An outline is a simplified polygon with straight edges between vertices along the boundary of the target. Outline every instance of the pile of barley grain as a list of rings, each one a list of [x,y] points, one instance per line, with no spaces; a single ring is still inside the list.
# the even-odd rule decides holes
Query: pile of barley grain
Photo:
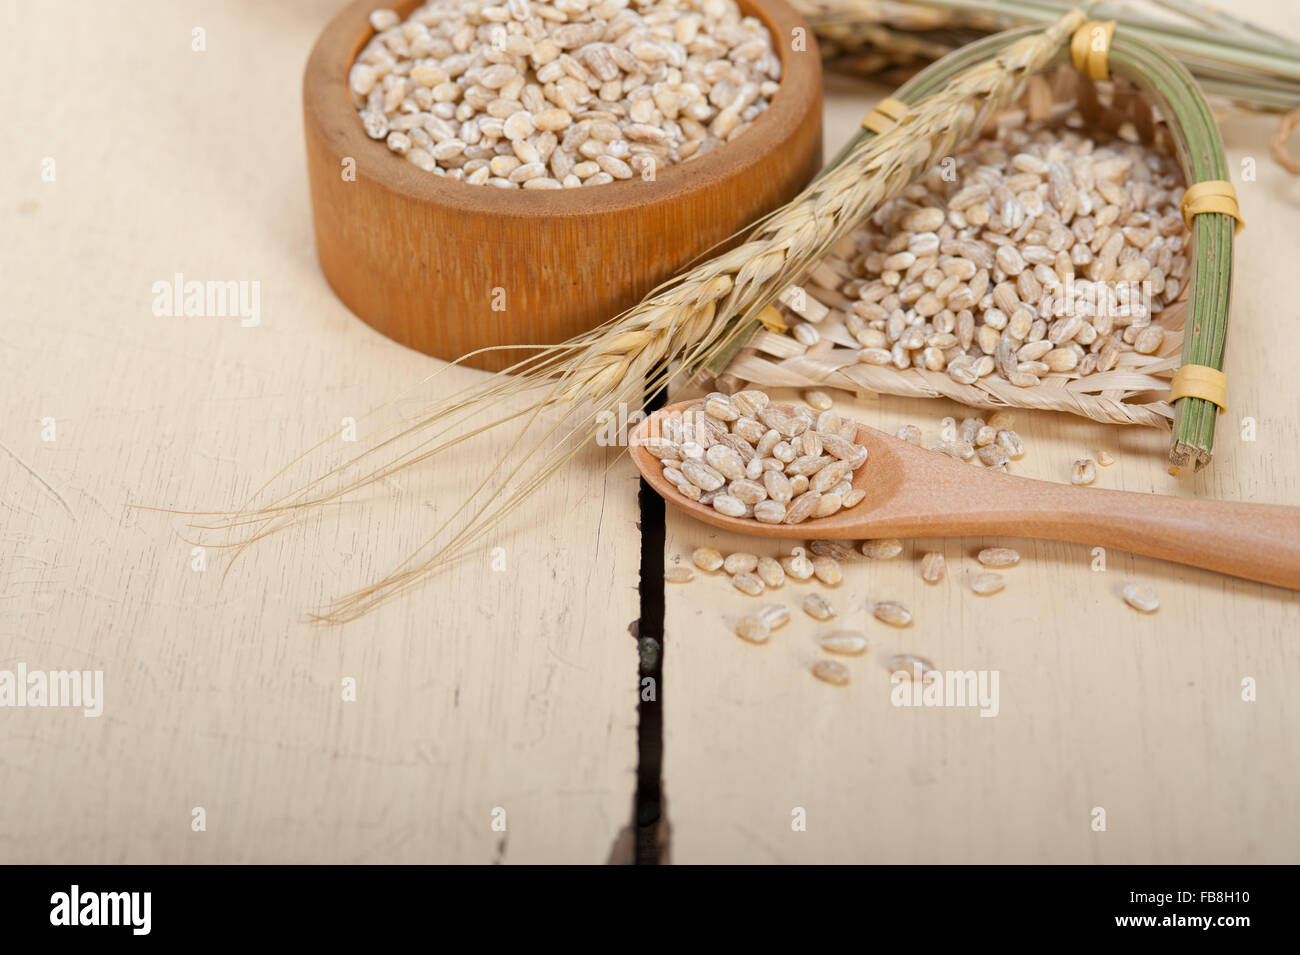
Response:
[[[554,0],[545,4],[522,0],[429,0],[404,22],[389,9],[370,15],[376,32],[351,68],[348,85],[368,134],[421,168],[452,179],[507,188],[555,188],[602,184],[639,175],[650,179],[656,169],[694,158],[740,135],[765,108],[779,87],[780,63],[768,31],[757,18],[742,15],[734,0]]]
[[[829,409],[816,413],[804,406],[777,407],[763,391],[747,390],[729,396],[716,392],[707,396],[697,409],[678,418],[666,417],[661,420],[661,434],[644,439],[640,445],[661,461],[664,476],[687,498],[709,505],[722,514],[772,524],[797,524],[809,519],[825,517],[860,503],[866,493],[852,486],[854,474],[867,460],[867,448],[857,443],[858,423]]]
[[[725,556],[712,546],[697,547],[690,556],[694,567],[710,575],[723,569],[736,589],[755,598],[792,580],[839,587],[844,579],[840,564],[853,562],[857,555],[852,541],[817,539],[805,547],[793,547],[789,555],[777,558],[737,552]],[[999,572],[1020,565],[1022,555],[1013,548],[996,546],[981,549],[975,557],[981,569],[967,576],[969,589],[977,596],[988,597],[1004,591],[1007,579]],[[734,634],[750,644],[764,644],[792,619],[789,606],[771,602],[727,622]],[[813,640],[820,649],[835,656],[859,656],[867,652],[871,644],[866,632],[854,628],[815,632]],[[907,606],[895,600],[877,600],[866,605],[876,621],[903,630],[911,626],[915,616]],[[1150,614],[1158,610],[1160,600],[1152,587],[1135,581],[1125,585],[1122,598],[1133,609]],[[892,675],[903,669],[910,678],[922,678],[935,667],[926,658],[909,653],[892,655],[885,664]],[[808,617],[826,624],[839,615],[824,593],[814,592],[803,595],[800,605]],[[903,552],[903,544],[895,539],[864,540],[860,545],[861,554],[873,560],[894,560]],[[850,681],[850,670],[836,660],[819,659],[810,666],[811,673],[822,681],[842,686]],[[931,551],[920,555],[920,575],[927,584],[937,585],[946,577],[946,562],[942,553]],[[696,578],[693,568],[676,564],[665,570],[665,581],[684,584]]]
[[[997,411],[986,420],[978,416],[964,418],[958,426],[953,419],[945,419],[945,429],[950,429],[950,433],[941,432],[940,439],[929,449],[944,453],[955,459],[985,465],[988,469],[1007,471],[1009,462],[1024,456],[1024,441],[1012,427],[1014,420],[1009,412]],[[918,446],[922,446],[923,434],[917,426],[908,424],[897,429],[896,437]]]
[[[994,374],[1028,388],[1048,376],[1077,377],[1113,369],[1124,350],[1148,355],[1160,350],[1165,330],[1151,319],[1178,296],[1188,271],[1187,233],[1178,209],[1183,189],[1174,160],[1120,139],[1100,145],[1075,131],[1011,128],[957,156],[954,177],[937,167],[884,207],[810,275],[812,298],[818,285],[832,290],[864,363],[942,371],[963,385]],[[790,334],[806,345],[818,341],[817,324],[829,311],[820,303],[808,300]]]
[[[836,586],[842,581],[842,572],[836,559],[827,555],[818,555],[810,559],[803,547],[794,547],[790,555],[781,558],[761,557],[745,552],[737,552],[724,557],[713,548],[701,547],[692,552],[692,560],[696,567],[709,573],[721,568],[731,577],[734,588],[752,596],[758,596],[767,588],[779,588],[789,579],[803,582],[814,578],[827,586]]]

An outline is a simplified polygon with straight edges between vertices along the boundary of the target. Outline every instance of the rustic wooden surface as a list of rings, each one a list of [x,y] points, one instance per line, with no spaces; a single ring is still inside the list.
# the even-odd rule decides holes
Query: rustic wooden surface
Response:
[[[853,563],[836,589],[792,583],[762,599],[744,596],[718,576],[669,587],[664,662],[664,776],[674,862],[1294,862],[1300,859],[1300,716],[1299,595],[1112,550],[1097,573],[1088,546],[974,538],[910,541],[896,561]],[[1164,471],[1165,433],[1121,430],[1055,414],[1014,412],[1028,450],[1013,472],[1065,482],[1073,460],[1105,447],[1118,461],[1098,471],[1098,487],[1300,506],[1300,429],[1296,422],[1299,307],[1289,293],[1300,185],[1268,158],[1267,143],[1277,119],[1226,116],[1221,124],[1248,229],[1239,238],[1227,365],[1231,410],[1221,418],[1215,464],[1201,475],[1176,481]],[[896,652],[917,652],[944,670],[999,670],[1000,715],[982,719],[975,709],[894,707],[885,659]],[[943,416],[964,414],[952,403],[886,398],[843,403],[866,424],[890,430],[910,421],[934,438]],[[744,539],[677,516],[670,519],[665,561],[688,563],[692,548],[708,543],[725,552],[787,553],[776,541]],[[811,641],[820,632],[841,627],[865,629],[873,644],[865,657],[845,659],[853,678],[845,688],[819,683],[808,669],[823,654]],[[828,84],[827,155],[843,141],[880,90],[838,81]],[[750,645],[731,635],[724,621],[771,599],[793,606],[793,620],[764,646]],[[1015,545],[1024,557],[999,595],[977,598],[967,586],[980,547]],[[1279,2],[1240,4],[1241,15],[1300,37],[1300,12]],[[1152,583],[1164,604],[1153,616],[1137,614],[1118,595],[1130,579]],[[917,615],[911,628],[896,631],[870,617],[867,602],[901,600]],[[825,591],[841,616],[822,625],[797,609],[803,593]],[[937,587],[920,581],[918,558],[932,548],[946,554],[949,578]],[[1258,684],[1257,702],[1243,702],[1241,682],[1250,677]],[[1106,832],[1092,830],[1096,807],[1106,810]],[[1257,181],[1241,180],[1246,158],[1255,160]],[[1256,441],[1242,440],[1244,419],[1254,419]]]
[[[305,625],[303,612],[382,573],[411,548],[468,478],[450,464],[403,479],[355,507],[255,547],[228,575],[219,552],[197,573],[181,520],[126,505],[231,506],[296,453],[439,365],[366,329],[328,291],[314,257],[304,174],[298,79],[315,34],[339,5],[333,0],[276,5],[243,0],[199,9],[154,2],[119,11],[69,1],[0,9],[10,55],[2,60],[7,148],[0,153],[0,258],[6,279],[0,390],[0,668],[104,669],[105,715],[92,720],[70,710],[0,710],[0,860],[25,862],[336,861],[604,861],[630,818],[635,783],[637,538],[632,466],[571,468],[502,540],[506,572],[481,552],[418,592],[342,629]],[[1300,611],[1295,595],[1112,552],[1106,573],[1092,573],[1086,547],[1028,544],[1004,594],[978,601],[962,587],[981,539],[909,544],[906,559],[853,569],[832,596],[847,624],[867,627],[874,645],[843,689],[811,679],[813,621],[800,615],[765,648],[742,645],[719,620],[753,603],[715,578],[668,591],[664,778],[674,860],[1293,861],[1297,858],[1296,634]],[[1229,360],[1233,402],[1212,471],[1179,485],[1160,467],[1164,436],[1020,413],[1029,451],[1018,473],[1064,480],[1072,459],[1104,445],[1119,456],[1100,486],[1298,504],[1294,305],[1286,293],[1300,185],[1270,164],[1265,144],[1273,119],[1225,119],[1234,164],[1253,155],[1260,178],[1238,188],[1245,213]],[[912,648],[944,667],[1000,669],[1001,714],[891,708],[882,657]],[[151,284],[180,271],[190,278],[261,282],[262,323],[244,329],[237,318],[161,318],[151,313]],[[910,420],[933,432],[952,405],[886,400],[854,404],[865,422],[889,428]],[[827,147],[839,145],[878,91],[832,83]],[[866,619],[867,597],[903,599],[918,613],[912,629],[895,634]],[[1153,582],[1165,603],[1153,618],[1135,615],[1116,594],[1130,577]],[[937,589],[921,585],[913,555],[933,546],[948,554],[951,580]],[[669,559],[708,539],[728,549],[742,543],[674,519]],[[1300,36],[1280,1],[1241,11]],[[1241,678],[1258,680],[1259,702],[1240,701]],[[1106,833],[1089,829],[1094,806],[1108,809]],[[206,29],[207,52],[190,52],[192,28]],[[1239,440],[1243,416],[1256,420],[1257,441]],[[791,832],[793,808],[807,810],[807,832]],[[207,831],[191,831],[193,808],[207,810]],[[341,682],[357,680],[357,702],[342,702]],[[496,806],[508,813],[505,833],[491,828]],[[41,181],[44,158],[55,159],[56,181]]]
[[[180,519],[128,508],[129,502],[188,507],[234,506],[291,457],[440,364],[389,342],[350,315],[329,290],[316,263],[304,171],[299,83],[307,52],[338,0],[284,5],[251,1],[216,4],[3,5],[6,148],[0,156],[0,260],[6,283],[0,339],[0,521],[0,669],[103,669],[106,703],[98,720],[70,710],[0,709],[0,860],[8,862],[604,861],[632,814],[636,759],[636,646],[627,629],[639,614],[635,481],[630,467],[606,475],[603,454],[566,474],[520,518],[520,532],[491,543],[504,548],[505,572],[493,572],[490,552],[479,552],[419,592],[345,628],[306,625],[303,613],[391,569],[467,489],[470,472],[450,464],[397,479],[365,503],[258,546],[222,580],[226,560],[209,550],[206,572],[194,572]],[[239,318],[155,317],[150,286],[178,271],[189,278],[260,281],[261,324],[242,328]],[[206,29],[206,53],[191,52],[193,27]],[[191,831],[193,808],[206,809],[206,832]],[[357,702],[342,701],[342,680],[355,678]],[[55,182],[41,181],[43,158],[55,158]],[[55,441],[41,439],[44,418],[55,418]],[[493,828],[495,808],[506,809],[504,833]]]

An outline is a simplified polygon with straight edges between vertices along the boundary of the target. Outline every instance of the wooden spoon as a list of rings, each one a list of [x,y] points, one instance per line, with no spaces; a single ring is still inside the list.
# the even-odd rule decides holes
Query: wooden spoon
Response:
[[[663,408],[641,424],[630,443],[631,457],[644,478],[662,497],[699,520],[730,531],[760,537],[802,539],[865,539],[894,537],[1003,535],[1080,543],[1143,554],[1292,589],[1300,589],[1300,508],[1212,501],[1072,486],[1028,479],[971,466],[860,425],[857,441],[870,451],[866,464],[857,471],[852,484],[867,494],[857,506],[820,519],[776,525],[725,516],[680,494],[662,474],[661,462],[639,445],[664,415],[679,414],[701,403],[689,400]]]

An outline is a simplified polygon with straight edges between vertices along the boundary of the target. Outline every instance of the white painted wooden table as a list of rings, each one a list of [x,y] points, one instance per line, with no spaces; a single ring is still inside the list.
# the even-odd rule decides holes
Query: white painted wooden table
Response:
[[[392,568],[469,487],[452,458],[253,549],[231,569],[215,549],[199,571],[181,519],[130,504],[207,508],[236,506],[292,456],[440,366],[375,335],[334,299],[315,264],[303,170],[298,83],[309,47],[336,0],[279,5],[236,0],[216,5],[43,3],[0,8],[6,147],[0,154],[0,259],[7,292],[0,332],[0,669],[103,670],[103,716],[36,708],[0,709],[0,860],[22,862],[603,861],[624,856],[636,782],[638,538],[635,475],[626,460],[607,473],[603,452],[570,469],[499,538],[507,569],[495,572],[486,548],[410,595],[345,628],[308,625],[304,613]],[[1005,594],[979,601],[960,586],[982,541],[919,542],[890,565],[855,565],[833,597],[845,623],[866,626],[876,643],[841,690],[811,679],[813,621],[800,615],[765,648],[742,645],[720,622],[748,601],[717,579],[668,591],[664,718],[665,790],[673,861],[1294,861],[1298,851],[1296,595],[1114,553],[1095,574],[1086,548],[1027,544]],[[1300,187],[1266,159],[1270,118],[1225,121],[1232,158],[1257,157],[1260,180],[1238,190],[1250,226],[1240,244],[1229,365],[1234,397],[1211,472],[1177,485],[1159,464],[1164,437],[1038,414],[1019,418],[1030,450],[1018,471],[1061,481],[1072,459],[1102,446],[1118,455],[1102,486],[1300,504],[1297,445],[1296,306],[1286,291]],[[1001,671],[1000,715],[892,708],[882,657],[912,649],[945,666]],[[260,321],[154,315],[152,286],[180,272],[190,279],[259,282]],[[889,428],[911,420],[932,431],[953,406],[890,399],[854,405],[865,422]],[[841,143],[878,89],[834,82],[828,101],[827,146]],[[867,598],[899,598],[917,610],[916,625],[896,634],[866,619]],[[728,549],[742,543],[674,518],[667,529],[670,562],[706,540]],[[1155,583],[1166,606],[1154,617],[1137,617],[1115,593],[1134,576]],[[914,556],[933,546],[947,553],[952,580],[937,589],[920,584]],[[1258,680],[1258,702],[1241,702],[1240,680]],[[1256,442],[1237,439],[1245,416],[1258,422]],[[1095,806],[1107,809],[1108,831],[1089,828]],[[193,29],[204,29],[205,52],[191,50]],[[1291,10],[1278,28],[1300,34]]]
[[[895,561],[854,563],[837,589],[792,583],[755,601],[717,577],[670,588],[664,661],[664,783],[674,862],[1293,862],[1300,858],[1300,652],[1300,594],[1112,551],[1098,573],[1089,547],[983,538],[910,541]],[[1015,412],[1028,452],[1012,469],[1025,476],[1067,482],[1072,461],[1107,448],[1118,462],[1099,471],[1097,487],[1300,505],[1300,382],[1300,306],[1287,289],[1295,267],[1300,184],[1271,161],[1266,148],[1277,118],[1228,116],[1221,124],[1247,227],[1239,238],[1227,364],[1232,410],[1220,420],[1214,466],[1178,481],[1165,473],[1166,434],[1120,429],[1049,413]],[[995,718],[981,718],[976,709],[895,707],[886,659],[899,652],[921,654],[941,670],[998,671],[1000,710]],[[864,423],[893,432],[901,423],[917,423],[932,441],[944,417],[970,413],[950,402],[883,398],[842,403]],[[845,659],[853,674],[848,687],[830,687],[810,676],[815,634],[838,628],[865,629],[873,644],[865,657]],[[670,520],[665,561],[688,563],[693,547],[776,555],[789,551],[676,518]],[[731,636],[722,620],[771,599],[793,607],[793,621],[761,647]],[[981,547],[1015,545],[1024,557],[999,595],[977,598],[967,585]],[[841,80],[829,84],[827,153],[847,139],[864,110],[859,96],[883,92]],[[1240,15],[1300,37],[1300,11],[1279,1],[1239,4]],[[1164,604],[1155,616],[1140,615],[1123,603],[1119,591],[1131,579],[1152,583]],[[869,601],[900,600],[916,613],[912,627],[896,631],[870,616]],[[822,625],[797,609],[802,595],[824,591],[841,616]],[[949,578],[939,587],[921,582],[918,560],[929,549],[945,554]],[[1247,157],[1255,159],[1256,182],[1235,175]],[[1242,701],[1245,679],[1255,681],[1257,701]],[[1254,420],[1255,441],[1242,440],[1243,422]],[[1106,831],[1093,830],[1097,808],[1105,810]]]
[[[467,493],[469,473],[451,463],[404,477],[364,504],[257,546],[222,580],[227,561],[215,550],[197,573],[181,520],[127,505],[231,508],[301,450],[425,376],[439,363],[389,342],[358,321],[333,297],[314,261],[298,94],[303,62],[338,0],[282,5],[250,1],[215,4],[6,4],[0,10],[6,146],[0,153],[0,252],[6,296],[0,338],[0,520],[0,669],[103,669],[104,714],[96,720],[62,709],[0,709],[0,860],[27,862],[604,861],[632,815],[636,759],[636,643],[627,630],[638,614],[637,482],[628,467],[606,476],[603,457],[565,471],[548,508],[538,501],[519,517],[519,532],[491,543],[505,548],[506,572],[492,572],[489,552],[478,553],[420,591],[344,628],[310,626],[303,614],[389,569],[431,531],[436,515]],[[151,286],[179,272],[192,279],[260,282],[262,319],[155,317]],[[192,28],[206,29],[206,53],[191,52]],[[193,808],[206,809],[206,832],[192,831]],[[356,680],[356,702],[343,701],[344,679]],[[42,181],[44,158],[54,159],[54,182]]]

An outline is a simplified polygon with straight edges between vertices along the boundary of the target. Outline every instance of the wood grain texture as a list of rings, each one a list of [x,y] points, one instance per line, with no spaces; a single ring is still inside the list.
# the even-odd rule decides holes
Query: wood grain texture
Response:
[[[674,862],[1294,862],[1300,859],[1300,718],[1299,597],[1293,592],[1109,550],[1104,572],[1094,572],[1090,546],[977,537],[909,540],[897,561],[852,563],[838,589],[792,584],[755,600],[713,576],[669,588],[664,652],[665,788]],[[1266,156],[1276,118],[1223,114],[1221,125],[1247,228],[1239,238],[1228,363],[1231,411],[1221,419],[1215,463],[1200,475],[1174,479],[1165,472],[1166,433],[1115,428],[1050,413],[1015,411],[1028,454],[1011,469],[1024,477],[1066,482],[1073,460],[1106,448],[1119,460],[1098,472],[1097,487],[1215,500],[1300,505],[1300,430],[1295,417],[1300,339],[1290,333],[1300,316],[1285,283],[1296,254],[1293,223],[1300,208],[1300,185]],[[974,709],[894,707],[885,659],[897,652],[918,652],[942,669],[1000,670],[1000,713],[983,719]],[[916,423],[933,439],[944,416],[962,417],[965,410],[949,401],[885,398],[844,403],[862,422],[890,433],[903,423]],[[686,563],[696,545],[776,555],[790,544],[738,537],[670,512],[666,561]],[[828,686],[811,677],[816,634],[835,628],[863,628],[873,644],[864,658],[845,658],[853,678],[847,687]],[[836,79],[827,84],[828,153],[886,90]],[[1001,594],[979,598],[968,589],[979,548],[1012,545],[1023,553]],[[725,623],[771,599],[793,607],[793,620],[762,646],[747,645]],[[1277,1],[1240,4],[1240,15],[1300,36],[1297,11]],[[1123,603],[1119,591],[1131,579],[1153,584],[1163,603],[1156,615],[1140,615]],[[896,631],[870,617],[868,601],[901,600],[917,615],[912,627]],[[841,615],[825,626],[800,612],[797,601],[813,589],[826,593]],[[929,549],[946,554],[949,579],[934,587],[920,580],[919,559]],[[1091,830],[1094,806],[1107,810],[1107,831]],[[1244,678],[1257,680],[1258,701],[1242,701]],[[794,808],[807,810],[807,831],[792,831]],[[1244,158],[1254,158],[1258,179],[1240,181]]]
[[[711,506],[687,499],[663,475],[662,463],[636,442],[630,452],[639,471],[656,492],[697,521],[746,536],[792,540],[1001,535],[1102,546],[1155,557],[1291,589],[1300,589],[1300,508],[1261,504],[1208,501],[1031,480],[974,466],[860,425],[856,442],[869,451],[869,459],[854,475],[852,485],[866,494],[856,507],[798,524],[770,524],[722,515]],[[662,418],[702,412],[698,399],[669,404],[639,426],[634,441],[659,433]]]
[[[7,292],[0,332],[0,667],[104,668],[107,711],[97,720],[66,710],[0,710],[0,860],[28,862],[329,861],[602,861],[629,816],[635,779],[635,646],[625,629],[637,612],[635,481],[630,463],[569,469],[503,545],[511,574],[494,574],[481,553],[417,593],[341,630],[303,626],[302,611],[392,568],[467,480],[451,461],[249,553],[221,587],[219,555],[197,574],[177,520],[124,507],[129,502],[229,506],[295,453],[439,365],[364,328],[327,289],[313,254],[298,121],[300,69],[335,0],[279,5],[242,0],[199,11],[153,1],[121,10],[65,1],[0,8],[4,36],[24,38],[1,63],[11,146],[0,153],[0,256]],[[811,679],[813,621],[800,615],[766,647],[745,647],[718,620],[755,603],[716,578],[669,590],[665,772],[674,860],[1297,861],[1300,607],[1291,593],[1111,552],[1106,573],[1093,573],[1084,545],[1027,545],[1005,593],[978,603],[963,587],[981,540],[918,541],[895,563],[854,566],[836,594],[843,623],[866,626],[876,642],[844,690]],[[1071,461],[1103,445],[1119,457],[1099,486],[1285,504],[1300,503],[1294,329],[1300,309],[1285,293],[1300,187],[1265,157],[1274,119],[1227,117],[1222,124],[1234,168],[1253,155],[1260,178],[1237,186],[1244,215],[1229,362],[1232,396],[1212,469],[1180,483],[1163,473],[1164,435],[1018,412],[1030,451],[1017,474],[1066,481]],[[879,657],[909,647],[946,666],[1001,668],[1002,714],[891,708]],[[150,285],[181,270],[188,278],[261,281],[262,323],[250,329],[231,318],[161,318],[152,314]],[[890,400],[860,403],[860,418],[887,431],[908,420],[934,431],[951,403]],[[833,80],[828,115],[835,146],[865,112],[864,88]],[[910,631],[890,632],[866,620],[866,598],[900,598],[919,613]],[[1116,592],[1131,577],[1153,582],[1165,604],[1152,618],[1134,614]],[[743,542],[675,520],[669,559],[708,539],[727,550]],[[948,554],[951,582],[938,589],[920,583],[914,555],[933,547]],[[1252,4],[1241,13],[1296,35],[1294,11]],[[791,806],[809,810],[808,832],[790,832]],[[1240,702],[1239,680],[1257,678],[1259,702]],[[191,807],[208,809],[208,832],[190,832]],[[1091,832],[1089,811],[1108,808],[1109,832]],[[358,679],[358,702],[340,703],[342,677]],[[508,832],[490,830],[490,811],[507,807]],[[207,52],[190,52],[193,28],[206,28]],[[95,83],[47,67],[74,61]],[[1245,417],[1256,422],[1257,440],[1239,440]],[[56,181],[40,180],[45,157],[56,160]],[[56,420],[57,440],[40,439],[44,418]]]
[[[813,39],[803,51],[790,51],[789,36],[804,21],[782,0],[742,0],[741,7],[761,17],[771,30],[783,65],[782,85],[769,107],[740,138],[695,160],[659,171],[655,181],[632,180],[576,190],[549,191],[501,190],[445,180],[410,164],[366,136],[346,89],[347,70],[371,33],[366,16],[374,4],[358,0],[333,19],[314,47],[303,78],[304,117],[317,249],[322,269],[338,296],[353,312],[385,334],[413,348],[449,360],[486,346],[558,343],[607,321],[745,225],[793,197],[821,167],[821,69]],[[529,353],[514,349],[477,355],[466,363],[495,371],[508,367]],[[356,181],[343,181],[343,159],[355,159]],[[506,311],[493,310],[495,289],[503,289]],[[393,5],[405,15],[418,0]]]
[[[494,572],[490,552],[476,552],[418,592],[342,629],[305,625],[305,612],[390,570],[467,490],[473,471],[454,456],[377,488],[361,502],[255,548],[222,579],[226,561],[210,549],[205,572],[194,572],[183,520],[127,507],[132,503],[223,508],[238,504],[294,455],[443,365],[386,340],[349,314],[327,287],[313,255],[298,106],[302,62],[337,2],[269,4],[247,0],[216,5],[54,3],[0,8],[9,54],[1,62],[9,146],[0,155],[0,264],[7,282],[0,336],[0,669],[103,669],[105,714],[96,720],[69,709],[0,709],[0,860],[7,862],[603,862],[632,813],[636,758],[637,648],[627,629],[638,613],[635,475],[630,467],[606,475],[604,453],[568,470],[498,539],[506,571]],[[260,281],[261,324],[243,328],[238,317],[157,317],[150,285],[179,271],[188,279]],[[467,370],[438,381],[439,392],[482,376]],[[207,809],[207,832],[191,832],[191,810]],[[192,28],[206,29],[206,52],[191,52]],[[357,702],[342,702],[342,680],[356,679]],[[56,181],[42,182],[42,158],[55,159]],[[506,809],[506,832],[491,828],[494,807]],[[77,74],[47,68],[55,60],[78,63]],[[340,461],[356,446],[339,444],[325,455]],[[45,418],[55,419],[55,441],[41,439]]]

